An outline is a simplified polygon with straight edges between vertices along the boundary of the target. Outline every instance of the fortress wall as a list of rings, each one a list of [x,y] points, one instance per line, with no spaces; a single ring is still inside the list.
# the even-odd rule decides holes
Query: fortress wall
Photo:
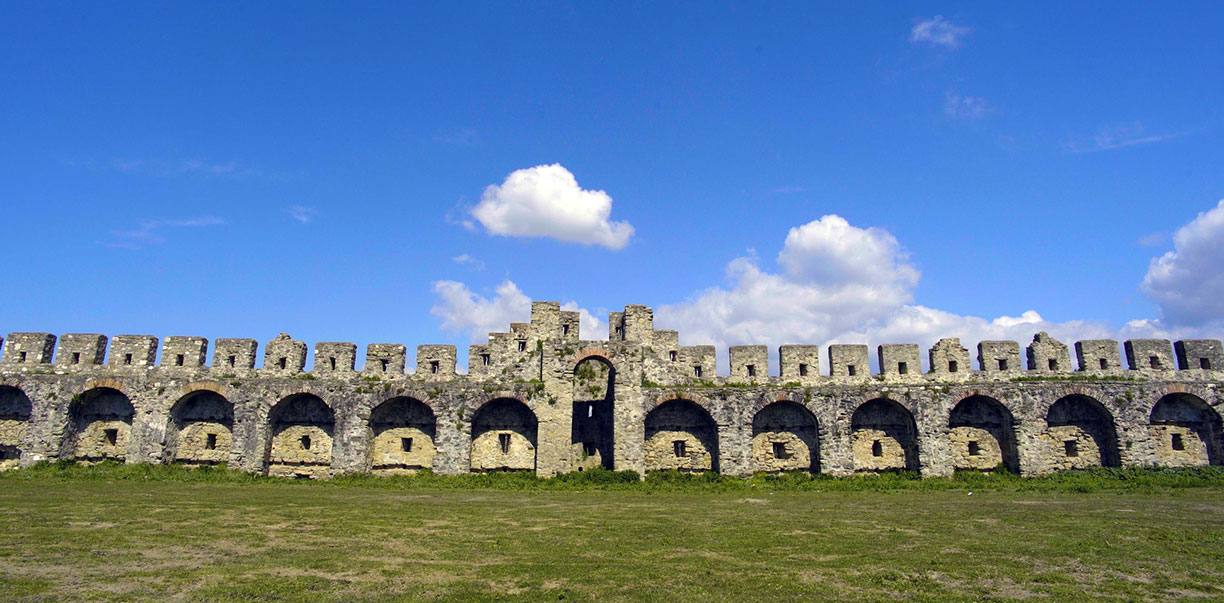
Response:
[[[533,470],[545,475],[590,468],[716,470],[733,475],[762,471],[806,470],[840,474],[910,468],[930,477],[962,469],[992,470],[1000,465],[1029,475],[1098,464],[1179,466],[1224,463],[1221,342],[1209,340],[1135,340],[1124,343],[1132,370],[1120,366],[1117,342],[1102,340],[1076,343],[1080,370],[1072,372],[1068,347],[1041,332],[1026,349],[1028,368],[1021,366],[1017,342],[981,342],[978,351],[981,370],[970,370],[968,352],[956,339],[942,339],[929,349],[930,371],[922,373],[916,344],[882,344],[877,349],[882,373],[870,374],[866,345],[828,345],[831,376],[820,375],[818,345],[780,347],[781,375],[769,376],[764,346],[737,346],[729,350],[733,375],[716,378],[714,346],[679,346],[676,332],[654,330],[649,307],[631,306],[619,314],[623,337],[606,341],[576,340],[576,318],[552,303],[534,305],[532,323],[517,323],[473,350],[469,375],[455,374],[453,346],[419,346],[415,373],[404,374],[406,348],[399,344],[370,344],[362,372],[354,371],[356,347],[348,342],[316,343],[311,373],[303,373],[308,346],[283,334],[265,345],[263,368],[252,368],[259,345],[252,339],[217,339],[211,366],[204,364],[208,341],[199,337],[167,337],[156,367],[156,336],[115,336],[106,365],[106,336],[95,334],[61,336],[35,333],[10,333],[0,363],[0,467],[61,458],[230,465],[247,471],[315,478],[350,472]]]

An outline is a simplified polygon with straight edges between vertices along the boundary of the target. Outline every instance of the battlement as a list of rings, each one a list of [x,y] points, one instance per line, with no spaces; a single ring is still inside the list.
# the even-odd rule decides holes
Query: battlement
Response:
[[[677,331],[654,329],[652,309],[635,304],[610,314],[608,340],[582,340],[579,315],[554,302],[532,302],[530,322],[510,324],[506,332],[489,334],[487,343],[469,346],[467,373],[459,370],[455,345],[417,345],[411,370],[406,345],[369,343],[359,369],[357,344],[347,342],[304,343],[283,332],[262,346],[253,339],[214,339],[195,336],[11,333],[0,345],[0,466],[58,458],[121,459],[130,462],[224,463],[268,474],[319,477],[348,472],[534,470],[549,474],[598,466],[639,471],[671,469],[733,473],[798,470],[834,473],[911,469],[942,476],[956,469],[1007,470],[1031,473],[1094,465],[1184,465],[1224,463],[1224,429],[1221,425],[1224,347],[1216,340],[1083,340],[1071,347],[1041,331],[1022,349],[1017,341],[978,341],[976,367],[959,338],[941,338],[925,352],[915,343],[876,343],[874,351],[865,343],[800,342],[778,346],[775,373],[767,345],[738,345],[726,349],[729,375],[716,375],[718,351],[711,345],[682,345]]]

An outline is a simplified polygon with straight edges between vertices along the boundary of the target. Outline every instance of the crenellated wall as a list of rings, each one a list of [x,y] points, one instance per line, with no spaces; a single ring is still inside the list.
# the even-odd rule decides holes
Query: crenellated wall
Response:
[[[263,363],[255,369],[259,345],[250,339],[217,339],[208,365],[209,341],[203,337],[134,335],[14,333],[0,343],[0,469],[60,458],[163,463],[220,464],[273,475],[319,478],[354,472],[397,473],[532,470],[544,475],[601,467],[639,471],[670,469],[738,474],[801,470],[836,474],[909,469],[930,476],[1002,467],[1027,474],[1098,465],[1224,465],[1224,431],[1221,427],[1223,347],[1215,340],[1135,340],[1124,342],[1126,366],[1115,340],[1090,340],[1068,345],[1040,332],[1023,351],[1015,341],[980,341],[975,366],[958,338],[941,339],[924,354],[915,344],[880,344],[875,350],[881,372],[872,374],[867,345],[827,345],[829,375],[821,374],[820,345],[781,345],[775,375],[765,346],[739,346],[729,349],[731,376],[716,376],[714,346],[680,346],[678,332],[654,329],[652,309],[634,304],[610,315],[608,340],[582,340],[578,315],[553,302],[533,302],[531,320],[489,335],[488,344],[470,346],[468,373],[457,373],[454,346],[418,345],[414,370],[407,371],[407,348],[399,344],[369,344],[360,371],[354,343],[320,342],[311,347],[283,333],[263,346]]]

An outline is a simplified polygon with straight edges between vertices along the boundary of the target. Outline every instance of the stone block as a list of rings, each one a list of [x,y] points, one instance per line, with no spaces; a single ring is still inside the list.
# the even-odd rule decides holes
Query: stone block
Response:
[[[493,358],[489,346],[485,345],[469,345],[468,370],[468,374],[474,376],[486,376],[490,374],[494,364]]]
[[[828,351],[831,376],[835,378],[865,378],[870,376],[868,348],[865,344],[834,344],[828,346]]]
[[[1026,352],[1029,371],[1044,373],[1063,373],[1072,371],[1068,347],[1064,344],[1043,331],[1035,335],[1031,344],[1027,347]]]
[[[921,375],[919,348],[918,344],[880,344],[877,350],[881,375],[892,376],[908,376]]]
[[[107,345],[107,336],[99,334],[71,333],[60,336],[54,364],[65,367],[88,365],[99,365],[103,363]]]
[[[264,370],[286,373],[290,374],[302,372],[305,366],[307,347],[304,342],[292,339],[287,333],[281,333],[266,345],[263,367]]]
[[[1122,364],[1117,341],[1108,339],[1101,340],[1085,340],[1076,342],[1075,347],[1079,370],[1093,372],[1122,370]]]
[[[1170,341],[1166,339],[1136,339],[1123,342],[1128,365],[1131,370],[1152,371],[1173,370],[1175,366],[1173,360]]]
[[[680,346],[678,356],[683,373],[690,379],[711,380],[715,377],[716,365],[716,352],[714,346],[704,345],[706,346]]]
[[[814,381],[820,376],[819,345],[804,345],[788,344],[779,346],[780,376],[785,381],[798,381],[806,385]]]
[[[10,333],[4,351],[2,362],[7,365],[19,365],[48,364],[52,362],[56,341],[56,336],[49,333],[14,332]]]
[[[202,337],[188,336],[168,336],[164,340],[160,366],[171,368],[197,368],[205,365],[208,340]]]
[[[561,341],[568,343],[577,343],[580,339],[580,324],[581,316],[580,312],[574,311],[563,311],[560,313],[561,327]]]
[[[406,361],[406,347],[401,344],[368,344],[367,353],[363,373],[373,375],[403,375]]]
[[[416,356],[417,363],[416,375],[428,378],[447,379],[453,377],[456,373],[456,347],[452,345],[418,345]]]
[[[943,376],[963,375],[971,371],[969,351],[961,345],[959,338],[944,338],[939,340],[929,349],[928,354],[930,369],[930,373]]]
[[[1014,341],[981,341],[978,346],[978,359],[980,370],[991,373],[998,372],[1016,372],[1022,369],[1018,343]]]
[[[1180,340],[1175,343],[1175,352],[1179,369],[1184,370],[1192,369],[1215,370],[1224,369],[1224,353],[1222,353],[1220,340],[1209,340],[1199,339],[1197,340]]]
[[[729,347],[730,375],[732,380],[751,382],[759,382],[767,380],[769,375],[768,364],[768,347],[763,345],[752,345],[748,346],[733,346]]]
[[[258,344],[256,340],[247,338],[220,338],[215,341],[212,369],[225,371],[232,370],[253,369],[255,364]]]
[[[531,305],[530,325],[532,333],[536,339],[557,339],[561,337],[562,331],[561,311],[559,302],[533,301]]]
[[[111,339],[108,366],[123,366],[150,367],[155,365],[159,340],[156,336],[148,335],[117,335]]]
[[[356,344],[349,342],[320,342],[315,345],[314,354],[314,363],[312,367],[312,373],[321,374],[345,374],[355,372]]]

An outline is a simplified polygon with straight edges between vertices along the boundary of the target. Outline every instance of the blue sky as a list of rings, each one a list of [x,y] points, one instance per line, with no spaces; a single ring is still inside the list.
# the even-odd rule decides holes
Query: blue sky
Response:
[[[1061,337],[1217,336],[1224,307],[1224,154],[1224,9],[1217,2],[1092,5],[1080,3],[648,4],[449,3],[445,5],[284,3],[7,3],[0,6],[0,198],[6,219],[6,295],[0,305],[0,330],[247,336],[266,341],[282,330],[306,340],[466,344],[522,315],[526,298],[563,300],[600,318],[629,302],[653,305],[659,327],[680,328],[684,343],[929,342],[940,336],[1025,338],[1043,328]]]

